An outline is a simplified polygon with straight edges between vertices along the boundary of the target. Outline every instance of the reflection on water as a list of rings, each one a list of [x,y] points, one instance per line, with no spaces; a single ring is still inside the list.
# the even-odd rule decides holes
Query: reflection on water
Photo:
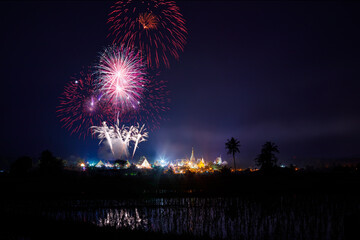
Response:
[[[98,219],[97,225],[102,226],[112,226],[118,228],[128,228],[132,230],[137,229],[146,229],[147,224],[148,220],[140,217],[137,208],[135,208],[135,215],[133,212],[132,214],[130,210],[119,209],[121,210],[115,209],[108,209],[106,213],[106,217]]]
[[[44,214],[53,218],[60,219],[95,223],[99,226],[110,226],[121,228],[148,230],[165,233],[190,234],[197,236],[206,236],[223,239],[342,239],[344,235],[343,229],[344,223],[344,216],[349,212],[359,207],[358,200],[344,202],[344,199],[333,199],[327,196],[301,196],[283,196],[271,197],[262,197],[212,198],[160,198],[141,200],[101,201],[97,200],[70,201],[46,210]]]

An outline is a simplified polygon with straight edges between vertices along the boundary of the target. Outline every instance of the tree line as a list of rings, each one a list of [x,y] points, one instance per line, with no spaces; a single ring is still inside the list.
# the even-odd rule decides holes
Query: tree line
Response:
[[[276,167],[277,161],[278,160],[275,154],[275,153],[279,153],[279,149],[277,145],[271,141],[267,141],[262,147],[260,154],[254,159],[257,166],[262,170],[269,170],[275,167]],[[230,140],[229,138],[225,144],[225,147],[229,154],[233,155],[234,168],[236,172],[236,169],[235,154],[240,153],[240,149],[241,145],[239,140],[232,137]]]
[[[48,150],[44,150],[41,154],[39,159],[38,168],[39,173],[47,175],[55,175],[59,173],[63,170],[65,165],[64,161],[60,158],[53,156],[52,152]],[[27,156],[23,156],[19,158],[11,165],[10,170],[10,172],[15,175],[24,175],[28,173],[33,167],[33,161],[31,157]]]

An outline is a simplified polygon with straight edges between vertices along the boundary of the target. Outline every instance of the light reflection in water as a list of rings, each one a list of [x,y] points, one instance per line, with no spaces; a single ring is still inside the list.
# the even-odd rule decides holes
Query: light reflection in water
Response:
[[[137,208],[135,208],[135,214],[128,210],[123,209],[117,210],[119,209],[111,209],[107,210],[106,215],[107,216],[103,218],[99,218],[97,224],[99,226],[110,226],[118,228],[128,228],[132,230],[137,229],[147,229],[148,220],[145,217],[141,218],[138,212]]]
[[[360,206],[356,200],[345,203],[325,196],[292,197],[288,196],[275,198],[269,197],[265,199],[241,197],[233,198],[160,198],[136,200],[123,200],[113,201],[99,200],[93,201],[85,200],[69,201],[59,210],[58,206],[44,212],[45,215],[58,219],[93,223],[99,226],[109,226],[134,230],[142,230],[166,233],[187,234],[198,236],[208,236],[212,238],[227,239],[330,239],[342,239],[344,234],[343,230],[345,213]]]

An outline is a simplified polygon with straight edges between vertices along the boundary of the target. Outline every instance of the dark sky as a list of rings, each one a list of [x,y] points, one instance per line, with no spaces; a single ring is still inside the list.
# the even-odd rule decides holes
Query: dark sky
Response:
[[[152,160],[163,155],[170,160],[191,155],[191,147],[195,147],[195,155],[213,161],[219,154],[226,160],[231,160],[224,148],[225,141],[232,137],[238,138],[242,144],[238,162],[242,168],[254,165],[253,161],[265,141],[272,140],[280,147],[279,162],[303,164],[306,159],[351,157],[360,155],[360,104],[359,96],[360,84],[360,31],[360,4],[353,2],[277,2],[207,1],[189,2],[177,2],[187,22],[188,33],[187,44],[178,62],[172,62],[170,69],[162,69],[160,78],[167,81],[171,94],[171,109],[167,114],[169,120],[161,123],[161,129],[150,133],[149,141],[141,144],[136,157],[145,154]],[[66,2],[0,2],[1,52],[1,153],[1,159],[23,155],[38,157],[43,150],[48,149],[64,159],[73,155],[92,159],[98,156],[98,141],[90,138],[84,140],[62,128],[55,111],[65,84],[84,67],[94,63],[100,51],[112,42],[107,37],[109,25],[105,24],[112,2]]]

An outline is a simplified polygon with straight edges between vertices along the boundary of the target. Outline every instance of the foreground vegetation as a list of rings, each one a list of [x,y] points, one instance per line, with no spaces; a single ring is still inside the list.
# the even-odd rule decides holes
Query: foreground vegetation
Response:
[[[15,187],[10,193],[6,192],[0,200],[0,217],[6,230],[2,236],[7,236],[11,239],[86,239],[106,239],[142,237],[146,239],[186,239],[207,238],[210,228],[212,238],[227,239],[274,239],[331,239],[349,239],[343,236],[353,236],[360,222],[358,185],[355,184],[356,176],[348,178],[341,174],[336,186],[333,173],[327,176],[303,174],[288,176],[280,176],[245,174],[207,175],[158,175],[158,182],[155,175],[145,173],[141,176],[111,176],[98,172],[88,176],[65,172],[60,176],[30,176],[21,178],[8,176],[2,178]],[[350,186],[345,184],[352,179]],[[120,223],[122,227],[116,227]],[[290,182],[286,183],[287,178]]]
[[[267,239],[299,239],[309,239],[317,233],[318,239],[328,239],[327,236],[336,235],[338,239],[352,239],[345,236],[353,236],[360,221],[358,209],[360,174],[358,167],[338,167],[314,170],[309,169],[297,171],[293,168],[274,167],[266,170],[232,172],[228,170],[207,174],[198,174],[194,173],[180,174],[164,173],[161,169],[141,170],[128,169],[124,170],[114,170],[93,168],[87,171],[78,171],[53,168],[49,172],[40,167],[34,168],[29,171],[4,173],[0,174],[0,183],[2,187],[2,197],[0,201],[0,217],[6,230],[1,234],[6,239],[117,239],[121,238],[166,239],[211,239],[206,234],[199,236],[192,233],[193,227],[205,234],[212,225],[214,233],[222,235],[218,239],[226,239],[226,234],[233,234],[232,239],[260,239],[255,236],[262,236]],[[113,213],[122,210],[132,211],[132,217],[135,211],[148,216],[150,226],[154,223],[162,229],[173,225],[169,233],[159,232],[159,228],[137,229],[117,228],[112,225],[100,226],[86,219],[103,219],[107,216],[113,216],[113,225],[123,219]],[[209,215],[209,210],[225,222],[220,223]],[[177,234],[174,229],[183,229],[185,233]],[[224,236],[220,226],[226,226]],[[59,219],[55,217],[64,215],[65,219]],[[302,230],[295,230],[299,225]],[[268,226],[276,226],[275,230]],[[299,238],[292,238],[298,234]],[[325,230],[327,235],[322,235]]]
[[[258,171],[247,170],[243,171],[232,171],[228,167],[212,173],[201,173],[188,172],[184,174],[175,174],[171,171],[165,171],[161,168],[145,169],[130,168],[126,169],[87,168],[85,172],[78,168],[67,168],[62,160],[54,157],[49,151],[43,151],[38,165],[33,166],[32,159],[26,157],[20,158],[13,164],[9,172],[0,172],[0,183],[2,187],[2,197],[0,201],[0,217],[6,230],[1,234],[6,239],[113,239],[126,238],[163,239],[211,239],[207,234],[212,226],[214,238],[226,239],[228,235],[235,239],[255,239],[260,236],[265,239],[308,239],[316,235],[320,239],[328,239],[328,236],[337,236],[336,239],[351,239],[360,223],[359,203],[360,165],[344,166],[334,166],[330,168],[314,169],[300,169],[293,167],[278,167],[273,153],[277,150],[275,145],[266,142],[261,153],[256,159],[261,167]],[[134,217],[139,212],[149,219],[148,229],[139,229],[117,228],[113,225],[125,219],[120,217],[119,211],[126,211]],[[86,219],[95,219],[103,222],[105,217],[112,217],[109,223],[101,226]],[[195,227],[201,235],[192,234]],[[167,228],[171,230],[165,233],[160,231]],[[182,233],[176,233],[176,229],[183,229]],[[231,154],[235,157],[236,149]]]
[[[130,170],[115,170],[97,169],[85,172],[64,170],[55,174],[45,174],[40,170],[31,172],[25,175],[1,174],[0,181],[4,197],[21,197],[51,196],[102,197],[128,197],[188,195],[209,195],[213,196],[234,195],[241,195],[245,193],[308,192],[317,192],[338,193],[359,194],[358,187],[360,183],[360,174],[358,168],[339,167],[329,170],[307,170],[297,171],[290,169],[275,168],[271,171],[264,172],[260,171],[252,172],[248,171],[236,172],[221,172],[210,174],[198,174],[190,173],[182,175],[165,174],[161,171],[151,170],[142,170],[135,173]]]

